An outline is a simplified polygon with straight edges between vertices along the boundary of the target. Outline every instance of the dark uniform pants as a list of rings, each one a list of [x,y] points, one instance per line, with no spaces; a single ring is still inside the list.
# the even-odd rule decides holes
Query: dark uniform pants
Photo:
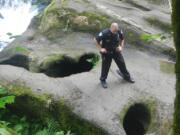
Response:
[[[102,81],[107,79],[108,74],[112,61],[113,58],[114,60],[122,74],[123,74],[124,78],[129,79],[130,77],[130,75],[127,69],[126,68],[125,62],[121,52],[117,51],[111,51],[113,52],[108,52],[105,54],[101,54],[102,58],[102,64],[101,75],[100,80]]]

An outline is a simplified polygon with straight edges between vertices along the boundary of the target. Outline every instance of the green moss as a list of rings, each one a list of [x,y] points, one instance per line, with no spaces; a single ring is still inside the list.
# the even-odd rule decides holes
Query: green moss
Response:
[[[46,8],[42,16],[41,23],[39,27],[40,31],[44,34],[51,39],[53,39],[53,37],[57,37],[57,34],[58,36],[60,32],[71,31],[71,30],[78,31],[86,32],[90,33],[93,32],[97,32],[107,27],[109,27],[110,24],[109,19],[106,15],[103,15],[99,13],[87,12],[79,13],[76,11],[72,9],[67,6],[58,5],[55,0],[53,0],[50,5]],[[86,16],[88,19],[88,25],[81,26],[73,22],[73,19],[77,17],[78,16]],[[69,1],[64,1],[64,3],[67,3]]]
[[[29,60],[30,62],[29,55],[28,57],[30,51],[29,51],[22,47],[11,47],[13,48],[9,48],[4,50],[3,51],[0,55],[1,55],[1,59],[0,64],[5,64],[12,65],[25,68],[25,69],[29,69]]]
[[[67,129],[65,130],[66,132],[68,128],[70,130],[74,133],[77,133],[79,135],[104,135],[108,134],[106,133],[102,130],[101,129],[94,126],[88,122],[84,120],[78,116],[72,113],[71,109],[67,108],[63,103],[64,102],[54,103],[54,108],[60,108],[53,113],[57,114],[55,113],[61,114],[56,117],[56,120],[57,118],[60,122],[60,126],[61,124],[62,129]]]
[[[50,56],[49,56],[42,62],[40,66],[40,70],[46,69],[52,65],[52,64],[57,62],[60,61],[64,60],[64,55],[61,55],[55,54]]]
[[[13,49],[15,49],[15,52],[23,53],[28,54],[29,52],[29,50],[27,48],[19,46],[17,46]]]
[[[8,58],[6,57],[11,57],[17,54],[24,55],[26,55],[27,56],[30,52],[28,49],[18,44],[14,46],[15,47],[8,48],[2,51],[1,54],[1,58],[5,57]]]
[[[161,40],[161,34],[142,34],[140,38],[142,38],[140,39],[148,43],[149,42],[150,42],[154,40]]]
[[[110,26],[110,22],[108,16],[96,13],[90,12],[82,12],[84,13],[80,13],[79,16],[84,16],[88,18],[88,25],[86,25],[82,27],[83,26],[77,26],[79,25],[72,24],[73,29],[77,31],[82,31],[91,33],[92,32],[98,32],[103,29],[108,28]]]
[[[51,35],[55,35],[53,33],[57,34],[58,31],[65,29],[67,24],[68,24],[69,20],[73,15],[74,17],[75,12],[74,10],[66,8],[61,7],[60,8],[56,2],[56,0],[53,0],[51,3],[45,10],[42,17],[40,27],[39,26],[40,31],[50,38],[54,36]]]
[[[53,126],[52,127],[60,129],[66,132],[70,131],[78,135],[104,135],[108,134],[106,133],[101,129],[81,118],[72,112],[71,106],[67,106],[67,102],[65,100],[61,99],[53,99],[51,95],[43,94],[43,95],[33,93],[30,88],[29,88],[24,85],[19,85],[15,84],[13,85],[2,85],[7,89],[16,96],[15,104],[9,105],[8,108],[16,114],[20,115],[19,114],[27,116],[27,118],[34,119],[40,119],[42,122],[42,124],[46,124],[52,122]]]
[[[100,59],[99,55],[91,54],[93,55],[91,59],[89,59],[89,62],[92,63],[93,67],[95,67],[98,63]]]

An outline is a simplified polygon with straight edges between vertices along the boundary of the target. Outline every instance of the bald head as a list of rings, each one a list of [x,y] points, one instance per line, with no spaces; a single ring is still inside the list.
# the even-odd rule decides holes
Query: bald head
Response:
[[[110,29],[112,33],[116,33],[119,29],[119,27],[118,23],[112,23]]]

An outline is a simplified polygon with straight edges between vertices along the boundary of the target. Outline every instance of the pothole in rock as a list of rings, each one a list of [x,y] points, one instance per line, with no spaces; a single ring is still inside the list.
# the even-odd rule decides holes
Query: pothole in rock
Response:
[[[96,65],[99,60],[99,55],[98,55],[94,53],[88,53],[83,55],[78,58],[72,58],[68,56],[62,55],[64,56],[51,56],[45,60],[43,62],[40,66],[40,72],[45,74],[51,77],[65,77],[74,74],[90,71]]]
[[[148,108],[143,104],[133,104],[135,105],[131,106],[127,112],[127,113],[124,118],[123,122],[123,126],[127,135],[145,135],[145,134],[147,131],[150,124],[151,118],[151,116]]]

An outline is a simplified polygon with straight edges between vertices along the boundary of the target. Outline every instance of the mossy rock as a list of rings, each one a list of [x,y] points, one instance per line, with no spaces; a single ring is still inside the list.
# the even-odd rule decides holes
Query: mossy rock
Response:
[[[93,32],[97,32],[107,27],[109,27],[110,23],[108,16],[102,14],[97,12],[97,13],[90,11],[83,12],[79,12],[73,8],[69,6],[63,6],[63,4],[60,5],[62,6],[59,6],[57,1],[53,0],[50,5],[46,8],[42,16],[41,23],[39,27],[40,31],[46,35],[48,37],[52,37],[59,33],[57,32],[64,31],[72,31],[70,30],[77,31],[87,32],[89,33]],[[77,24],[75,20],[80,16],[84,16],[82,17],[87,18],[86,21],[87,21],[86,25]]]
[[[87,25],[84,25],[84,26],[76,24],[72,22],[72,26],[73,30],[78,31],[82,31],[91,33],[93,32],[97,32],[101,30],[110,26],[110,22],[108,17],[104,15],[91,12],[84,12],[79,15],[86,17],[87,17]]]
[[[7,106],[7,108],[15,114],[20,115],[24,115],[28,118],[33,119],[38,119],[42,121],[42,124],[46,125],[52,121],[53,121],[53,123],[56,127],[57,128],[66,132],[70,131],[73,133],[80,135],[107,135],[107,133],[103,131],[103,130],[89,122],[81,118],[72,112],[72,108],[65,100],[61,99],[55,99],[50,95],[41,93],[36,93],[32,92],[31,88],[27,87],[21,82],[16,82],[16,84],[7,85],[5,84],[0,84],[8,90],[8,92],[16,96],[16,98],[15,103]],[[11,134],[14,135],[16,134]]]
[[[124,108],[120,114],[120,118],[121,122],[123,122],[126,115],[129,109],[133,106],[137,104],[138,104],[142,105],[146,107],[150,115],[150,121],[149,125],[150,124],[147,130],[147,133],[151,133],[158,130],[158,122],[159,118],[158,120],[157,104],[156,100],[151,97],[147,98],[145,98],[141,97],[141,98],[137,100],[133,100],[128,103]]]
[[[10,48],[8,48],[4,50],[0,53],[0,64],[8,64],[16,66],[23,67],[27,69],[29,68],[29,55],[30,51],[26,48],[18,45],[16,45]]]

